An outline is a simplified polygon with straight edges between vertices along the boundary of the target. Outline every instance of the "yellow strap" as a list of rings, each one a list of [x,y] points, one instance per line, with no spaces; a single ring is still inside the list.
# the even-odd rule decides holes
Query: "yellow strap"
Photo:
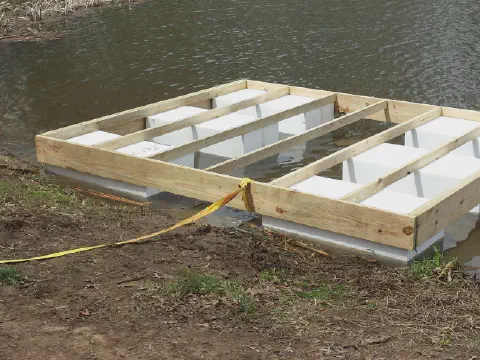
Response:
[[[249,184],[254,181],[245,177],[239,185],[239,189],[231,193],[192,216],[170,227],[151,234],[128,240],[115,243],[95,245],[96,246],[82,247],[73,249],[49,254],[30,258],[5,260],[0,260],[0,264],[6,264],[26,262],[41,260],[45,260],[60,257],[67,255],[83,252],[106,247],[111,247],[140,242],[165,233],[194,222],[223,207],[237,196],[241,192],[245,206],[248,211],[253,212],[254,208],[251,200],[251,196],[249,188]]]

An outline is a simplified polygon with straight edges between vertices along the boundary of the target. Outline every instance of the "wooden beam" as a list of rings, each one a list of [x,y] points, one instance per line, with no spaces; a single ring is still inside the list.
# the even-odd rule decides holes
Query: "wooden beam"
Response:
[[[216,201],[237,188],[240,179],[228,176],[180,166],[159,161],[131,156],[111,151],[71,143],[43,136],[36,136],[37,159],[40,162],[138,185],[154,188],[206,201]],[[354,236],[405,249],[413,249],[413,235],[414,217],[385,211],[356,204],[306,194],[262,183],[254,182],[250,187],[252,197],[257,212],[266,215],[348,235]],[[228,205],[241,209],[245,208],[239,196]]]
[[[155,114],[160,112],[187,105],[204,100],[207,100],[218,96],[223,95],[246,88],[247,80],[239,80],[230,83],[203,90],[193,93],[139,107],[129,110],[73,125],[44,133],[43,135],[60,139],[66,139],[94,131],[104,129],[114,125],[118,125]]]
[[[377,180],[364,185],[352,192],[341,198],[341,200],[356,202],[360,202],[382,190],[386,187],[435,161],[468,142],[480,137],[480,127],[478,127],[473,130],[466,133],[425,154],[394,170]]]
[[[417,247],[458,219],[480,203],[480,171],[478,171],[461,181],[458,185],[434,198],[415,210],[411,215],[416,217],[416,221],[415,242]]]
[[[143,130],[146,128],[146,118],[138,118],[140,119],[133,120],[129,122],[125,122],[121,124],[115,125],[101,129],[104,131],[120,135],[124,135]]]
[[[178,121],[158,127],[150,128],[115,139],[97,144],[95,147],[112,150],[138,142],[152,139],[154,137],[163,135],[187,127],[197,125],[228,114],[253,106],[288,95],[289,91],[289,87],[282,87],[258,96],[254,98],[245,100],[241,102],[218,108],[212,109],[212,110],[188,117],[182,120]]]
[[[397,125],[391,128],[352,145],[314,162],[304,167],[270,182],[276,185],[288,187],[306,179],[334,166],[335,166],[352,157],[362,153],[372,148],[403,134],[408,131],[435,119],[441,116],[441,108],[437,107],[413,118],[406,122]]]
[[[310,97],[316,97],[316,98],[320,97],[324,97],[335,94],[335,92],[316,89],[309,89],[307,88],[290,86],[290,94],[292,95]]]
[[[249,89],[271,91],[277,90],[289,85],[284,85],[280,84],[272,83],[265,82],[253,80],[247,80],[246,88]]]
[[[313,101],[279,113],[256,120],[240,126],[229,129],[184,145],[175,147],[148,157],[165,161],[169,161],[175,159],[184,155],[192,153],[201,149],[224,141],[253,131],[261,129],[288,118],[316,109],[334,101],[335,95],[333,95],[319,99]]]
[[[296,145],[301,144],[353,123],[373,113],[381,111],[385,109],[387,105],[386,101],[381,101],[361,110],[359,110],[311,129],[303,133],[293,136],[270,145],[251,152],[237,158],[227,160],[221,163],[212,166],[206,169],[208,171],[213,171],[221,173],[226,173],[238,167],[243,167],[293,147]]]
[[[432,105],[413,103],[404,101],[392,100],[388,100],[388,114],[380,113],[368,117],[369,119],[386,122],[401,123],[407,121],[413,117],[434,108]],[[337,102],[340,111],[349,112],[355,111],[368,105],[380,100],[379,98],[357,95],[342,93],[337,93]]]
[[[442,107],[443,116],[454,118],[458,118],[473,121],[480,121],[480,113],[479,111],[460,109],[448,107]]]

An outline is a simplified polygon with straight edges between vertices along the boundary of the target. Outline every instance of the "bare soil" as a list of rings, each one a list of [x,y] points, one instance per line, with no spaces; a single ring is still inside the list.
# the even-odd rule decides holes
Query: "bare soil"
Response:
[[[327,257],[289,244],[286,238],[269,234],[249,226],[227,229],[192,225],[143,244],[92,251],[41,262],[24,263],[13,266],[22,278],[13,285],[0,284],[0,359],[80,359],[392,359],[476,359],[480,354],[480,304],[478,283],[458,271],[454,272],[452,281],[439,280],[435,272],[421,279],[408,269],[393,269],[355,256]],[[0,250],[3,259],[33,256],[91,244],[109,243],[151,233],[181,220],[170,210],[158,210],[90,197],[54,182],[53,178],[31,165],[3,156],[0,160]],[[222,290],[226,283],[240,295]],[[185,274],[194,275],[185,282]]]

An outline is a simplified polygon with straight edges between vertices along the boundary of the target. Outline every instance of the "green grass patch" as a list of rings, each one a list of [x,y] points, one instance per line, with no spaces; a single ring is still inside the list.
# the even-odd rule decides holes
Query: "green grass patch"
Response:
[[[289,269],[281,268],[268,268],[270,269],[263,270],[260,274],[260,280],[265,281],[272,282],[278,284],[283,284],[287,282],[291,277],[291,272]]]
[[[25,280],[25,276],[24,276],[17,271],[14,267],[0,267],[0,283],[3,285],[15,285]]]
[[[438,248],[434,248],[434,253],[432,258],[428,259],[421,260],[413,262],[408,270],[414,278],[418,280],[430,277],[433,273],[435,269],[441,268],[445,263],[443,254]]]
[[[302,291],[295,293],[299,298],[306,299],[311,299],[327,301],[328,300],[333,300],[343,296],[346,291],[344,285],[335,285],[321,284],[321,285],[309,288]]]
[[[19,179],[15,180],[5,180],[0,182],[0,203],[4,203],[11,202],[29,206],[36,205],[58,206],[69,207],[82,204],[82,201],[76,197],[74,193],[67,190],[60,186],[46,182],[39,182],[28,179],[24,180]]]
[[[223,297],[238,305],[241,311],[247,314],[255,313],[256,309],[256,302],[251,296],[247,294],[246,289],[239,283],[232,281],[228,281],[216,276],[201,274],[189,269],[183,269],[175,279],[164,283],[159,289],[161,294],[173,297],[179,299],[192,294],[204,295],[213,294]]]

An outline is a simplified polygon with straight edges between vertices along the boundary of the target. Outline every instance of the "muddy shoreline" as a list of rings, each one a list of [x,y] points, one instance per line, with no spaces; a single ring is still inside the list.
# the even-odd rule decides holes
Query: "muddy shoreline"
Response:
[[[49,0],[26,1],[22,0],[18,1],[0,1],[0,40],[9,41],[51,40],[62,38],[61,32],[44,29],[50,24],[54,23],[67,16],[71,16],[80,12],[86,9],[119,5],[132,4],[137,4],[143,1],[131,0]]]
[[[0,358],[18,360],[27,358],[50,359],[239,359],[355,359],[375,358],[430,359],[471,359],[479,354],[480,309],[479,284],[439,258],[407,269],[395,269],[355,256],[323,256],[306,248],[296,246],[286,238],[247,226],[221,229],[206,225],[198,224],[184,227],[148,243],[93,251],[42,262],[24,263],[9,267],[0,266]],[[0,248],[3,259],[38,255],[76,247],[128,239],[157,231],[180,220],[182,211],[171,209],[153,209],[90,196],[62,184],[39,168],[9,156],[0,156]],[[441,276],[442,269],[448,269],[449,276]]]

